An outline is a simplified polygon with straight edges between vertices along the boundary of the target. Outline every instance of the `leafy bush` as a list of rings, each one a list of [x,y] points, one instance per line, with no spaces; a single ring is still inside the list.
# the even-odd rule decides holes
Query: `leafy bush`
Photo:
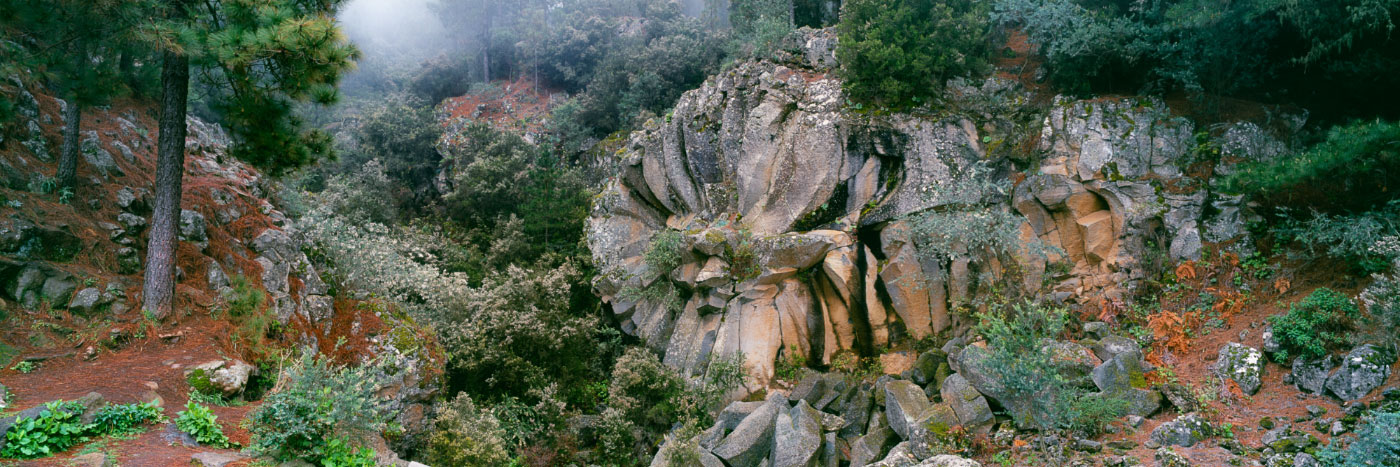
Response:
[[[478,408],[469,395],[460,392],[456,398],[441,408],[433,420],[434,431],[428,442],[427,460],[434,465],[506,465],[510,459],[503,431],[498,420],[490,410]]]
[[[1365,273],[1375,273],[1387,269],[1400,254],[1376,248],[1381,242],[1400,234],[1400,200],[1396,200],[1379,209],[1355,215],[1332,215],[1316,212],[1309,218],[1301,220],[1287,218],[1273,229],[1273,233],[1282,241],[1295,240],[1313,252],[1325,248],[1327,255],[1349,262],[1355,269]]]
[[[935,96],[945,80],[978,72],[985,68],[989,50],[989,3],[975,0],[847,0],[842,7],[837,53],[847,95],[855,101],[897,108],[917,104]]]
[[[375,451],[367,447],[355,447],[340,438],[333,438],[315,450],[314,456],[322,460],[319,465],[327,467],[377,467],[378,463]]]
[[[610,407],[604,410],[599,416],[595,429],[596,434],[594,460],[598,465],[636,466],[641,465],[640,459],[645,458],[647,453],[647,444],[638,441],[639,435],[643,434],[639,428],[628,418],[622,410]]]
[[[86,434],[91,427],[82,423],[80,419],[85,407],[77,401],[53,401],[45,405],[43,410],[35,418],[18,418],[6,434],[6,444],[0,452],[0,457],[30,459],[50,456],[65,451],[71,447],[86,440]]]
[[[781,380],[795,382],[802,375],[802,371],[807,367],[807,356],[794,346],[791,346],[784,350],[782,357],[777,361],[775,372],[776,377]]]
[[[686,382],[671,369],[667,367],[649,350],[643,347],[630,347],[617,361],[614,367],[609,390],[609,407],[621,410],[627,419],[642,427],[652,429],[665,429],[675,420],[680,418],[680,404],[686,389]]]
[[[1360,312],[1356,304],[1346,296],[1326,288],[1318,288],[1303,300],[1291,306],[1288,313],[1269,317],[1273,332],[1280,345],[1280,351],[1274,354],[1274,359],[1281,364],[1287,362],[1294,357],[1313,359],[1320,358],[1348,343],[1347,333],[1353,329]]]
[[[140,425],[147,423],[160,423],[164,418],[163,409],[152,402],[138,404],[108,405],[103,407],[96,412],[93,424],[95,428],[107,434],[126,434],[140,431]]]
[[[308,350],[284,369],[280,389],[266,396],[262,404],[248,415],[244,422],[252,437],[251,451],[281,460],[300,459],[315,463],[320,461],[318,453],[329,439],[339,439],[351,442],[360,442],[384,429],[391,414],[390,407],[391,401],[378,397],[377,392],[386,383],[385,367],[383,361],[375,361],[368,365],[347,367],[337,366]]]
[[[1335,443],[1320,451],[1318,457],[1323,465],[1343,467],[1363,467],[1400,465],[1400,412],[1377,411],[1365,416],[1359,424],[1356,438],[1344,449],[1337,448]]]
[[[1076,433],[1082,436],[1093,437],[1100,435],[1109,424],[1128,413],[1131,404],[1125,399],[1102,394],[1070,390],[1063,397],[1057,401],[1056,409],[1061,427]]]
[[[188,401],[185,411],[177,413],[176,424],[179,429],[193,437],[198,444],[218,448],[227,448],[235,446],[224,434],[221,427],[217,422],[217,418],[208,407],[192,401]]]
[[[644,254],[644,262],[659,274],[666,274],[680,266],[685,242],[684,236],[680,231],[665,229],[654,234]]]
[[[1400,123],[1374,120],[1335,126],[1330,129],[1325,140],[1300,153],[1276,160],[1245,165],[1237,172],[1224,179],[1222,188],[1234,192],[1248,194],[1267,205],[1288,206],[1306,205],[1328,212],[1348,211],[1359,212],[1376,208],[1397,197],[1396,174],[1400,172]]]
[[[480,288],[471,292],[472,301],[440,312],[435,321],[449,359],[450,383],[454,390],[464,390],[481,400],[495,401],[510,395],[527,396],[531,389],[541,389],[557,383],[565,400],[573,402],[587,399],[579,390],[590,382],[605,376],[616,350],[610,342],[617,331],[605,327],[596,316],[581,313],[572,306],[574,287],[580,287],[579,271],[570,264],[552,270],[532,271],[513,266],[487,277]]]

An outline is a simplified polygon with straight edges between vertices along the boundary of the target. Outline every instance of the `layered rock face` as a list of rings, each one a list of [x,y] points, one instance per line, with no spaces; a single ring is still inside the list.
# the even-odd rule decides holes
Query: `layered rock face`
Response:
[[[672,366],[695,376],[715,357],[743,353],[752,390],[769,382],[779,354],[799,351],[812,363],[827,363],[841,349],[867,353],[901,339],[954,336],[965,330],[967,318],[956,310],[990,288],[1006,286],[1036,291],[1045,283],[1056,300],[1075,303],[1124,299],[1154,257],[1198,258],[1205,242],[1229,243],[1242,235],[1246,214],[1238,199],[1215,196],[1197,164],[1204,151],[1220,151],[1215,173],[1228,171],[1228,164],[1271,157],[1288,147],[1259,125],[1247,122],[1200,131],[1153,99],[1056,100],[1038,108],[1014,83],[993,79],[978,86],[950,84],[946,106],[935,114],[879,114],[850,107],[833,72],[835,40],[828,31],[816,31],[784,62],[743,63],[683,96],[671,114],[633,134],[617,156],[620,170],[595,201],[588,229],[588,243],[601,272],[595,286],[626,332],[642,338]],[[935,260],[920,252],[906,217],[952,204],[926,195],[931,187],[948,186],[955,175],[976,163],[994,168],[994,178],[1016,180],[1014,191],[981,198],[988,208],[1022,217],[1021,239],[1050,246],[1048,257],[973,251],[957,260]],[[1009,137],[999,114],[1009,108],[1037,111],[1030,137],[1039,137],[1030,155],[1014,160],[995,148]],[[680,266],[667,270],[644,259],[654,236],[669,229],[680,232]],[[1278,120],[1301,126],[1300,117]]]

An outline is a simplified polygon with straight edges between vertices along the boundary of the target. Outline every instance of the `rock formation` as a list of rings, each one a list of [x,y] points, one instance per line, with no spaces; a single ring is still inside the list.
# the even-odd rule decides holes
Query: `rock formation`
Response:
[[[958,336],[968,325],[958,310],[1001,279],[1032,290],[1048,283],[1053,297],[1071,303],[1122,302],[1155,258],[1194,259],[1207,241],[1230,245],[1243,235],[1247,213],[1237,199],[1213,194],[1208,176],[1193,172],[1199,151],[1218,147],[1228,164],[1271,157],[1287,146],[1256,123],[1239,122],[1209,139],[1159,100],[1144,98],[1077,100],[1060,96],[1047,106],[1035,106],[1031,95],[1013,83],[993,78],[976,86],[953,81],[937,110],[889,114],[853,108],[843,97],[840,80],[831,73],[834,60],[829,34],[816,32],[784,62],[746,63],[715,77],[682,97],[671,114],[636,131],[616,156],[620,170],[596,199],[588,226],[588,242],[600,273],[594,285],[626,332],[642,338],[673,367],[699,375],[712,357],[743,353],[753,390],[770,381],[779,354],[799,351],[811,362],[827,364],[838,350],[866,353],[900,339]],[[957,260],[935,260],[920,251],[907,217],[968,202],[1020,216],[1022,241],[1048,245],[1048,256],[973,251]],[[928,197],[930,187],[949,186],[956,175],[974,164],[987,164],[995,178],[1015,181],[1014,190],[967,200]],[[664,271],[644,260],[652,238],[667,229],[682,233],[681,266]],[[1019,130],[999,116],[1007,105],[1034,115],[1028,128]],[[1021,133],[1031,141],[1021,152],[1004,149]],[[1301,117],[1277,117],[1291,129],[1301,125]]]

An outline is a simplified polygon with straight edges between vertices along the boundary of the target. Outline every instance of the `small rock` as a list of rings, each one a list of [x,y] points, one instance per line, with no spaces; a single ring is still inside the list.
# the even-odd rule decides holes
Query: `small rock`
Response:
[[[1213,430],[1209,423],[1199,417],[1194,413],[1190,413],[1158,426],[1149,436],[1149,440],[1160,446],[1174,446],[1190,447],[1212,435]]]
[[[244,457],[226,453],[212,452],[203,452],[192,455],[191,460],[191,464],[206,467],[223,467],[228,464],[245,459]]]
[[[1163,447],[1156,450],[1154,455],[1154,459],[1159,467],[1192,467],[1187,459],[1170,448]]]
[[[943,454],[929,458],[918,464],[916,467],[981,467],[980,462],[953,455]]]
[[[1096,453],[1101,452],[1104,445],[1100,442],[1088,439],[1081,439],[1075,439],[1074,449],[1081,452]]]
[[[1126,421],[1129,426],[1133,428],[1139,428],[1143,423],[1145,418],[1137,415],[1129,415],[1126,417]]]
[[[1316,418],[1326,414],[1327,413],[1327,409],[1323,407],[1315,405],[1307,405],[1305,408],[1311,417]]]
[[[91,315],[102,303],[102,296],[100,290],[94,287],[88,287],[80,290],[74,294],[68,305],[69,310],[84,316]]]
[[[74,457],[67,464],[74,467],[108,467],[112,465],[105,454],[101,452],[94,452]]]
[[[1298,453],[1293,460],[1293,467],[1322,467],[1322,464],[1311,455],[1307,453]]]

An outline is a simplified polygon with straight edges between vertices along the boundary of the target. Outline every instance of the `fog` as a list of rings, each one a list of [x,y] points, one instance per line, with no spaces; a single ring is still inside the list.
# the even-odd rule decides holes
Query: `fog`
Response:
[[[391,57],[413,60],[419,60],[443,52],[448,42],[444,28],[428,5],[435,2],[431,0],[352,0],[340,13],[338,17],[351,40],[362,50],[367,60],[378,60]]]

